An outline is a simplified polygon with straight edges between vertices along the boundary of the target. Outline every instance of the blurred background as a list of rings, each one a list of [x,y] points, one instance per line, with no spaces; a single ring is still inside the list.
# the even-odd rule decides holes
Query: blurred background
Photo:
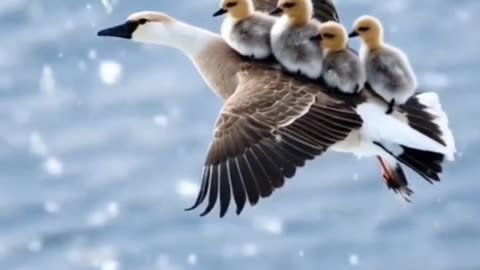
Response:
[[[368,12],[385,20],[387,39],[405,50],[410,56],[422,87],[439,93],[455,134],[459,152],[456,162],[447,164],[442,182],[433,186],[409,173],[415,194],[411,205],[384,187],[376,159],[359,160],[349,155],[328,154],[311,163],[283,188],[254,208],[248,208],[240,218],[231,213],[221,221],[217,212],[205,218],[182,210],[193,203],[200,181],[204,156],[210,140],[212,127],[222,103],[206,86],[187,58],[177,51],[161,47],[141,45],[122,40],[96,38],[97,30],[123,22],[130,13],[147,9],[164,11],[179,19],[218,32],[221,21],[210,16],[218,7],[218,0],[102,0],[1,0],[0,5],[0,270],[49,269],[53,270],[192,269],[398,269],[480,270],[480,197],[479,165],[480,135],[478,97],[480,52],[478,31],[480,4],[479,0],[336,0],[342,21],[350,28],[355,18]]]

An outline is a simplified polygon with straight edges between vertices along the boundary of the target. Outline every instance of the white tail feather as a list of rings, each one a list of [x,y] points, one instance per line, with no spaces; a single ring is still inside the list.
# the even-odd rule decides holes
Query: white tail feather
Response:
[[[383,143],[403,145],[411,148],[439,153],[447,155],[448,156],[453,154],[450,148],[443,145],[423,134],[413,128],[401,118],[397,118],[394,114],[386,114],[386,105],[373,102],[366,102],[357,106],[357,111],[361,116],[364,122],[364,124],[361,130],[364,136],[372,141]]]
[[[449,122],[447,114],[443,110],[439,98],[437,94],[432,92],[423,93],[416,96],[419,102],[423,105],[427,107],[426,111],[436,117],[433,121],[440,129],[442,134],[441,135],[442,140],[446,143],[447,153],[445,153],[447,159],[451,161],[454,160],[454,156],[456,152],[455,140],[452,132],[449,126]]]

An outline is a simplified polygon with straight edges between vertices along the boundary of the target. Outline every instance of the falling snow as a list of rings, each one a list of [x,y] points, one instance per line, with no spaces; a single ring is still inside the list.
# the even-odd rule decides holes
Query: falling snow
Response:
[[[69,262],[75,265],[80,266],[80,269],[90,268],[102,270],[116,270],[120,269],[120,263],[118,260],[118,255],[114,247],[110,246],[98,246],[100,247],[95,247],[77,248],[70,251],[67,255]]]
[[[94,49],[90,49],[88,53],[88,58],[93,61],[94,60],[98,59],[97,58],[97,51]]]
[[[40,88],[44,93],[48,95],[52,95],[55,94],[56,88],[56,83],[53,70],[51,66],[47,65],[45,65],[42,70],[42,73],[39,84],[40,84]]]
[[[114,7],[118,2],[118,0],[102,0],[102,3],[107,13],[109,13],[109,14],[113,12]]]
[[[62,161],[54,157],[50,157],[46,159],[44,163],[44,168],[47,173],[53,176],[61,176],[64,172],[64,166]]]
[[[120,208],[117,202],[110,202],[104,207],[99,208],[93,211],[88,215],[87,219],[87,223],[89,226],[96,227],[102,227],[106,225],[116,219],[120,214]]]
[[[8,251],[8,247],[4,244],[0,242],[0,258],[7,255]]]
[[[99,74],[103,82],[108,85],[113,85],[117,83],[120,79],[123,73],[123,68],[121,64],[116,61],[112,60],[105,60],[100,63],[99,72]]]
[[[263,231],[267,232],[271,234],[278,235],[282,233],[283,231],[283,223],[281,219],[275,218],[270,217],[268,218],[258,218],[258,219],[254,221],[255,227],[256,227]]]
[[[355,266],[359,264],[359,259],[358,255],[354,254],[351,254],[349,257],[349,264],[353,266]]]
[[[46,212],[50,214],[55,214],[59,212],[61,208],[60,204],[54,201],[46,201],[44,204],[44,208],[45,212]]]
[[[304,257],[305,255],[305,254],[304,250],[300,250],[298,253],[298,254],[300,257]]]
[[[158,126],[164,128],[168,126],[169,120],[168,116],[164,115],[156,115],[155,117],[154,115],[153,122]]]
[[[37,132],[34,132],[30,134],[29,140],[29,144],[30,152],[35,155],[42,157],[45,157],[48,153],[48,148],[41,135]]]
[[[258,255],[259,251],[257,245],[252,243],[248,243],[244,245],[243,244],[241,252],[242,254],[243,255],[247,257],[253,257]]]
[[[104,260],[100,265],[100,269],[103,270],[117,270],[119,269],[119,265],[118,261],[114,260]]]
[[[198,184],[195,183],[195,182],[187,180],[183,180],[179,181],[176,188],[177,194],[185,198],[193,198],[198,194],[199,188]]]
[[[27,243],[27,248],[32,252],[40,252],[43,248],[43,243],[41,239],[33,239]]]
[[[189,254],[187,259],[187,263],[190,265],[192,265],[192,266],[197,264],[198,258],[196,254]]]

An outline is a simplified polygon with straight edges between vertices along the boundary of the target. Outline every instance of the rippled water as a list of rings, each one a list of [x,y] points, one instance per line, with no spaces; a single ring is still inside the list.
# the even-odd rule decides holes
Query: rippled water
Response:
[[[350,156],[329,154],[310,164],[270,199],[263,201],[255,208],[248,208],[241,217],[230,215],[221,221],[216,214],[203,219],[182,209],[192,203],[200,180],[201,167],[211,134],[211,128],[222,103],[207,88],[186,57],[171,49],[96,38],[95,33],[101,28],[119,23],[131,12],[147,9],[163,10],[176,17],[213,30],[218,30],[220,21],[209,16],[218,6],[217,0],[145,0],[139,1],[115,0],[1,0],[0,5],[0,269],[99,269],[104,270],[137,269],[431,269],[480,270],[480,208],[478,170],[480,143],[478,113],[480,53],[478,32],[480,4],[479,0],[390,0],[337,0],[342,19],[349,26],[358,15],[371,13],[381,17],[387,25],[387,38],[409,53],[424,88],[439,92],[455,133],[460,153],[456,162],[447,165],[442,183],[432,186],[412,174],[411,182],[416,193],[412,204],[408,205],[385,188],[374,160],[358,160]]]

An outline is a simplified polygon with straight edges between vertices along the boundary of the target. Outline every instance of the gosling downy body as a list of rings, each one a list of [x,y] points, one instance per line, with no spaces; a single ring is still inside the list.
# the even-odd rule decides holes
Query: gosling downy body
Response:
[[[347,32],[341,24],[334,22],[325,22],[320,27],[320,34],[312,39],[320,39],[324,52],[322,78],[323,81],[328,87],[345,94],[356,94],[363,88],[366,78],[365,72],[358,56],[352,51],[347,48],[348,38]]]
[[[325,94],[324,89],[315,82],[309,82],[286,74],[278,64],[248,61],[233,51],[220,36],[206,30],[178,21],[163,13],[155,12],[141,12],[130,16],[128,20],[120,25],[100,31],[99,36],[117,37],[144,43],[163,45],[178,49],[189,57],[212,91],[218,95],[225,103],[219,115],[204,166],[202,185],[193,209],[205,203],[206,207],[202,215],[208,214],[218,202],[221,217],[225,215],[233,200],[239,215],[247,204],[256,205],[261,199],[269,197],[310,160],[329,150],[365,156],[383,155],[399,161],[402,165],[410,168],[429,181],[435,181],[439,179],[444,159],[452,159],[455,152],[453,136],[448,125],[448,119],[435,93],[424,93],[416,95],[390,115],[384,113],[387,106],[382,100],[366,91],[357,96],[338,96]]]
[[[258,59],[264,59],[269,58],[272,54],[270,42],[270,33],[275,21],[274,17],[259,11],[255,11],[252,0],[221,0],[221,7],[213,16],[227,15],[221,27],[221,34],[227,44],[241,55]]]
[[[311,37],[317,36],[319,32],[320,22],[312,18],[313,14],[313,8],[311,0],[279,0],[277,8],[270,13],[273,14],[284,13],[281,17],[276,20],[271,32],[271,36],[272,52],[275,57],[289,72],[303,75],[311,79],[317,79],[321,76],[322,70],[322,65],[323,51],[320,43],[316,41],[311,40]]]
[[[350,35],[350,37],[360,36],[362,43],[362,47],[360,51],[360,57],[366,71],[368,87],[390,104],[387,113],[391,113],[395,104],[399,105],[403,104],[413,96],[417,88],[417,80],[406,54],[397,48],[384,43],[384,33],[382,24],[377,18],[370,16],[362,16],[354,23],[354,30]]]

